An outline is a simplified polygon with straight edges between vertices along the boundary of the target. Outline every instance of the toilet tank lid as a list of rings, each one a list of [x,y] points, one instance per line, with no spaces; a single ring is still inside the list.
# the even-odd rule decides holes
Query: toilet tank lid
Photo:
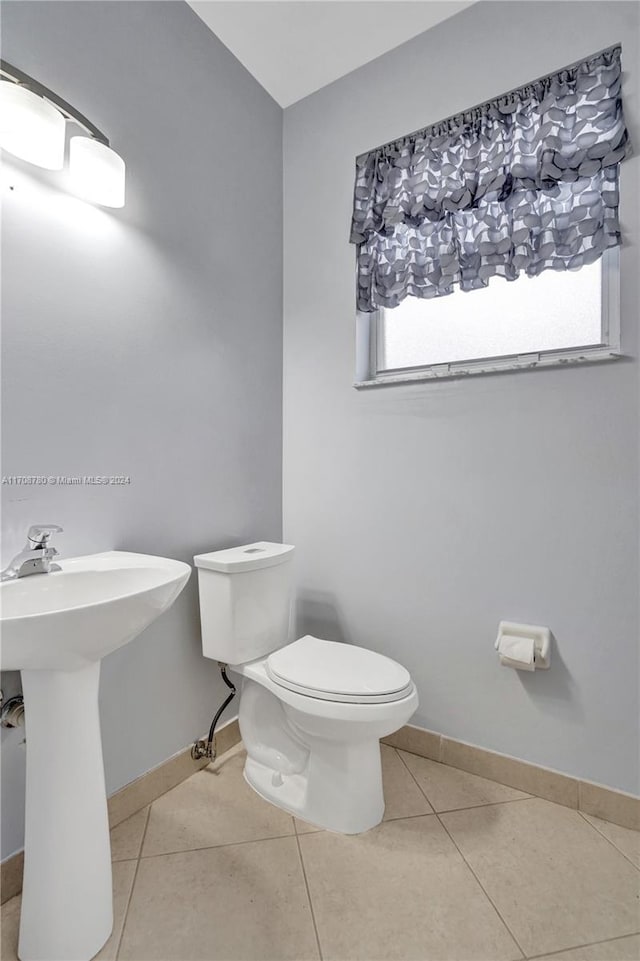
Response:
[[[194,556],[194,563],[196,567],[225,573],[246,572],[280,564],[290,559],[295,549],[293,545],[265,542],[257,542],[227,549]]]

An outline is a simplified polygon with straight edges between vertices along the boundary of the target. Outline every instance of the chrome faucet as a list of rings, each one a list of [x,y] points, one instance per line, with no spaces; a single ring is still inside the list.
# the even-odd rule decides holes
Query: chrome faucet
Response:
[[[21,552],[16,555],[0,576],[0,580],[5,581],[40,573],[47,573],[61,570],[60,566],[52,562],[53,558],[58,555],[58,551],[49,543],[52,534],[62,532],[63,528],[57,525],[34,525],[29,528],[27,536],[27,543]]]

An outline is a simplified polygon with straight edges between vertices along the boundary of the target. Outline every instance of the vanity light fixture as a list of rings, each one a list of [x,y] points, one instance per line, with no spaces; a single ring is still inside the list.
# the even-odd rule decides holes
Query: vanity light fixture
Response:
[[[57,170],[63,168],[66,127],[66,120],[71,121],[85,131],[86,136],[71,136],[69,155],[69,175],[71,188],[85,200],[107,207],[123,207],[125,198],[125,162],[110,146],[107,137],[75,108],[37,81],[5,61],[0,59],[0,147],[18,157],[43,168]]]
[[[121,157],[107,145],[90,137],[74,136],[70,139],[69,168],[73,188],[83,198],[103,206],[116,207],[124,207],[125,193],[125,164]]]
[[[63,168],[65,140],[65,120],[59,110],[27,88],[16,83],[2,82],[0,86],[0,146],[19,158],[46,169],[57,170]]]

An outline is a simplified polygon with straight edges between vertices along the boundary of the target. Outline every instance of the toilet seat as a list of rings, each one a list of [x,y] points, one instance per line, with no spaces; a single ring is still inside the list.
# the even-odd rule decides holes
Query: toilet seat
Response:
[[[329,701],[365,704],[385,703],[403,699],[412,691],[413,685],[408,671],[398,663],[385,656],[357,646],[324,640],[307,635],[269,655],[266,661],[266,674],[277,685],[302,695]]]

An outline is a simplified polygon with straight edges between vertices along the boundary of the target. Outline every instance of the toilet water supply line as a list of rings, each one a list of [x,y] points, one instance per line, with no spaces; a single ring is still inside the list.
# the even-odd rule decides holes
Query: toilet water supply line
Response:
[[[199,760],[203,758],[214,760],[217,753],[214,746],[214,739],[215,729],[219,719],[236,694],[236,688],[226,674],[227,664],[218,661],[222,678],[224,682],[232,691],[215,714],[210,727],[208,738],[206,742],[202,739],[196,741],[192,746],[191,755],[194,760]]]

